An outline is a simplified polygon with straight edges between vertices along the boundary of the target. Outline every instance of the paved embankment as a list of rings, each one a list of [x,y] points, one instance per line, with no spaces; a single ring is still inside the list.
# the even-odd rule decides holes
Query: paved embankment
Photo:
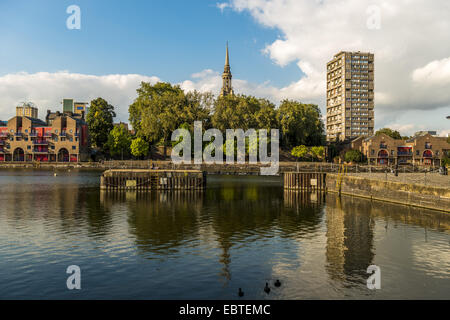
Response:
[[[327,186],[327,190],[331,192],[340,192],[343,194],[369,198],[375,200],[386,201],[420,207],[450,212],[450,176],[442,176],[435,173],[414,173],[400,174],[397,178],[394,174],[374,173],[370,173],[348,174],[342,177],[342,182],[337,174],[329,173],[326,178]]]

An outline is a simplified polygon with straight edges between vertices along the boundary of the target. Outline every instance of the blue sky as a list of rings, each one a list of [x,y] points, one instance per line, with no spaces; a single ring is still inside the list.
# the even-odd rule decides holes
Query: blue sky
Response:
[[[450,121],[444,118],[450,114],[450,45],[448,40],[450,5],[448,0],[425,1],[421,0],[332,0],[324,1],[302,0],[109,0],[0,0],[0,119],[5,120],[13,116],[16,105],[24,101],[34,102],[39,108],[41,118],[47,110],[59,110],[62,98],[90,101],[100,96],[106,99],[115,106],[120,121],[128,121],[128,107],[136,97],[136,91],[141,81],[163,81],[179,84],[185,90],[210,91],[217,95],[220,90],[226,40],[230,42],[230,50],[234,92],[268,98],[276,103],[286,98],[318,104],[324,115],[326,96],[326,63],[339,51],[369,51],[375,54],[375,128],[389,127],[398,130],[404,135],[410,135],[419,130],[436,130],[442,135],[450,134]],[[66,28],[67,9],[71,4],[81,7],[81,30],[70,30]],[[369,27],[376,19],[378,28]]]
[[[6,44],[0,51],[0,75],[22,71],[32,73],[42,71],[53,72],[63,70],[78,73],[99,75],[120,73],[124,74],[133,73],[147,75],[156,75],[165,81],[179,82],[204,69],[222,70],[224,61],[225,43],[229,40],[233,73],[235,77],[258,83],[268,81],[278,86],[284,86],[299,78],[302,74],[295,64],[281,67],[273,63],[270,58],[262,53],[263,47],[278,38],[279,32],[272,28],[260,27],[249,14],[226,10],[222,12],[217,7],[217,1],[198,0],[192,1],[143,0],[125,1],[88,0],[68,1],[46,0],[35,1],[13,0],[1,0],[0,12],[1,43]],[[81,30],[67,30],[66,25],[67,14],[66,8],[74,3],[81,8]]]

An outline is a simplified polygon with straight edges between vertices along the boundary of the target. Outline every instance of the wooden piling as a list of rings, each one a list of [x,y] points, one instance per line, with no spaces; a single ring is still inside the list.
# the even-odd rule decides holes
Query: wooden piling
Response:
[[[157,170],[135,169],[115,169],[111,170],[106,170],[100,178],[100,186],[102,190],[137,190],[141,191],[158,190],[202,190],[206,188],[206,173],[198,170]]]
[[[326,173],[320,172],[284,172],[284,188],[288,190],[308,191],[312,192],[319,191],[326,191]]]

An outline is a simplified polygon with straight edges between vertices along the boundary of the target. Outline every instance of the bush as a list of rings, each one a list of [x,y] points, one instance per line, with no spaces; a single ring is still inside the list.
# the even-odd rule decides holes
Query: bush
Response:
[[[363,155],[360,151],[356,150],[350,150],[346,152],[344,157],[346,162],[353,162],[358,163],[363,162]]]

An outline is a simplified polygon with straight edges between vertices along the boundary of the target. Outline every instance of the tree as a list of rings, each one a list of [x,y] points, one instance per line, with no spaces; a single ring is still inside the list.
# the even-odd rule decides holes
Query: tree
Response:
[[[304,158],[309,152],[308,148],[304,145],[300,145],[293,148],[290,154],[298,159]]]
[[[114,111],[114,107],[105,100],[101,98],[98,98],[90,102],[90,107],[86,119],[88,126],[91,139],[92,146],[100,148],[108,141],[108,137],[109,133],[113,128],[113,119],[116,115]]]
[[[322,146],[313,146],[315,147],[311,147],[311,152],[313,156],[320,160],[322,160],[324,156],[325,152],[325,148]]]
[[[109,132],[108,140],[105,146],[109,151],[112,156],[121,155],[123,160],[124,155],[126,158],[130,153],[131,135],[127,129],[124,126],[120,125],[115,127]]]
[[[394,139],[398,139],[399,140],[403,138],[399,132],[400,131],[393,130],[389,128],[383,128],[376,131],[375,135],[385,134],[390,137]]]
[[[131,154],[136,157],[140,157],[144,156],[144,157],[148,155],[149,149],[149,144],[143,138],[139,137],[138,137],[131,141]]]
[[[142,137],[150,142],[166,146],[170,145],[172,132],[178,128],[181,124],[186,123],[193,124],[197,120],[208,124],[209,115],[212,103],[212,97],[209,93],[204,94],[196,92],[185,94],[183,90],[177,85],[173,86],[169,83],[159,83],[152,85],[149,83],[142,82],[141,87],[137,90],[138,96],[129,108],[129,119],[131,124],[136,131],[137,136]]]
[[[324,133],[324,125],[321,116],[321,112],[317,105],[309,104],[305,104],[291,100],[283,100],[278,111],[278,116],[281,130],[282,140],[282,144],[286,147],[290,147],[300,145],[312,146],[323,145],[325,136]]]
[[[229,96],[218,97],[215,102],[214,107],[214,112],[212,118],[212,123],[213,127],[218,129],[224,133],[228,129],[242,129],[245,131],[250,128],[257,129],[257,123],[255,115],[260,109],[260,105],[258,99],[249,96],[241,95],[227,95]]]
[[[350,150],[346,152],[344,158],[346,162],[354,162],[359,163],[363,161],[363,154],[358,150]]]

